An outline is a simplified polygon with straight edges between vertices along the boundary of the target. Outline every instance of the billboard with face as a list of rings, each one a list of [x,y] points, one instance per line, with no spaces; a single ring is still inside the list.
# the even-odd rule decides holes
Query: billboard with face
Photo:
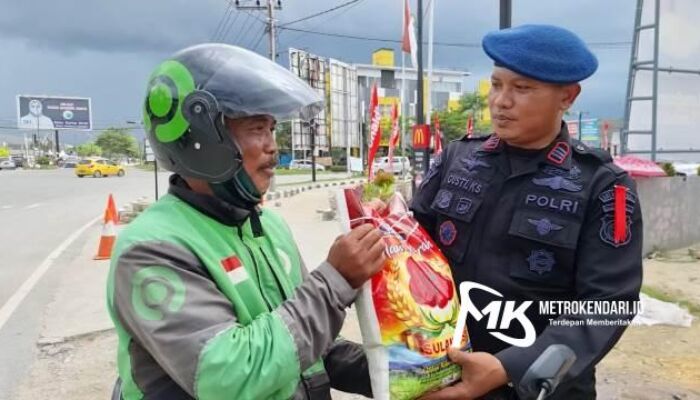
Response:
[[[92,126],[91,115],[91,98],[85,98],[19,95],[17,97],[17,112],[18,128],[22,129],[39,130],[54,130],[59,129],[82,130],[91,130]]]

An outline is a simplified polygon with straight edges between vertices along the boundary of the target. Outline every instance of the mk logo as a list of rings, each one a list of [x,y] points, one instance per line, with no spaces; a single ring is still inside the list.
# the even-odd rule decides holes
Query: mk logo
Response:
[[[500,298],[504,297],[501,293],[489,287],[473,282],[466,281],[460,284],[461,305],[454,338],[452,343],[461,343],[461,338],[466,322],[466,318],[470,315],[478,322],[488,315],[488,319],[486,328],[492,336],[509,344],[519,347],[529,347],[535,342],[536,336],[536,332],[532,323],[525,314],[525,312],[533,302],[531,301],[525,301],[516,308],[516,301],[506,301],[496,300],[492,301],[481,310],[477,309],[470,299],[470,291],[474,289],[481,290],[494,295]],[[509,329],[511,324],[515,319],[523,328],[525,334],[523,338],[514,338],[506,335],[500,332],[490,332],[497,330],[505,330]]]

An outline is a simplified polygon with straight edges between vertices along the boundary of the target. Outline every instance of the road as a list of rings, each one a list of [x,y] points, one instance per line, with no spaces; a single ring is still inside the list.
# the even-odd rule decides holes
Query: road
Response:
[[[72,169],[0,171],[0,261],[0,310],[18,290],[46,260],[48,256],[72,234],[91,221],[103,214],[109,193],[113,194],[118,207],[144,196],[154,199],[154,173],[130,168],[125,177],[94,178],[88,177],[80,179],[75,176]],[[3,394],[8,393],[12,384],[26,372],[26,365],[30,360],[40,328],[40,318],[52,294],[52,281],[60,271],[48,271],[14,311],[4,325],[0,316],[0,399],[4,399]],[[278,186],[310,180],[310,175],[288,175],[278,177]],[[167,189],[167,178],[170,173],[162,172],[159,176],[159,192],[161,196]],[[345,174],[323,174],[318,179],[332,179],[345,177]]]

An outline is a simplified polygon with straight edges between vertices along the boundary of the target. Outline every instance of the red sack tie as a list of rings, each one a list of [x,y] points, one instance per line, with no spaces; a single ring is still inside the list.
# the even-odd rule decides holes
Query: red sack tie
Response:
[[[614,190],[614,240],[617,245],[625,241],[627,234],[626,230],[627,228],[626,200],[627,188],[621,185],[615,185]]]

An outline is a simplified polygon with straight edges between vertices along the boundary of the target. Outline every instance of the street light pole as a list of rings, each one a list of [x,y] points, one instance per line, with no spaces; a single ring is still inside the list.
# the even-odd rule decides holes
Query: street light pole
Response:
[[[505,29],[510,28],[512,23],[512,0],[500,0],[500,8],[499,29]]]

